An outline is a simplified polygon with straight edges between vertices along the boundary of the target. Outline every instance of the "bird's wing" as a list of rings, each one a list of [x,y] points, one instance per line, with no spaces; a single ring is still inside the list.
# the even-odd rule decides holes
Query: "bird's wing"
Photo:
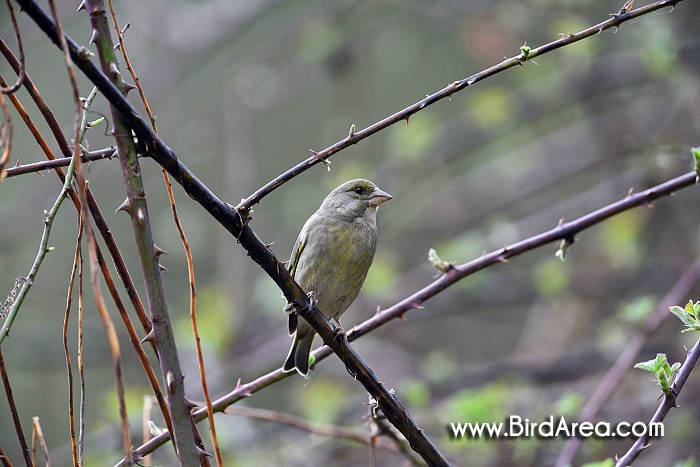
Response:
[[[298,264],[299,259],[306,245],[308,237],[306,226],[305,225],[300,233],[293,248],[291,257],[289,263],[289,271],[292,277],[295,278],[296,269]]]
[[[304,249],[307,243],[308,233],[305,225],[299,235],[293,248],[288,268],[291,276],[294,278],[299,260]],[[296,332],[297,324],[297,315],[292,313],[288,315],[288,332],[290,336]]]

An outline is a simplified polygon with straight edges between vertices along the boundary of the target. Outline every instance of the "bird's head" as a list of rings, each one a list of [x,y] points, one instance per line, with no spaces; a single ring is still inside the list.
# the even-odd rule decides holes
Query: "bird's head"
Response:
[[[391,195],[381,190],[371,181],[364,179],[355,179],[344,183],[332,191],[326,198],[322,204],[321,211],[331,210],[339,214],[349,217],[362,217],[369,211],[375,211],[379,205],[393,198]]]

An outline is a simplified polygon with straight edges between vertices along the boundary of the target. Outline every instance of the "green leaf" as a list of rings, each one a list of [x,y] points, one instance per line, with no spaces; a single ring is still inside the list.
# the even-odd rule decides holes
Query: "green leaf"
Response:
[[[673,314],[681,320],[686,327],[682,332],[696,331],[700,331],[700,302],[695,302],[689,301],[684,308],[677,306],[671,306],[669,309]]]
[[[646,362],[637,363],[634,368],[645,370],[655,374],[657,384],[668,397],[671,391],[670,387],[676,372],[681,367],[681,363],[674,363],[673,365],[669,365],[667,358],[665,354],[659,353],[654,360],[650,360]]]
[[[694,164],[696,172],[700,172],[700,147],[693,147],[692,149],[691,147],[691,152],[694,158]]]

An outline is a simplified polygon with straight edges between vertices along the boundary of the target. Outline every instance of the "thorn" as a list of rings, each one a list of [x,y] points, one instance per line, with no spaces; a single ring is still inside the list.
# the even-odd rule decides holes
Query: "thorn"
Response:
[[[168,271],[166,267],[159,263],[158,262],[159,270],[167,272]]]
[[[631,196],[634,192],[634,188],[632,187],[630,187],[629,191],[628,189],[627,197]]]
[[[558,226],[562,226],[564,223],[564,218],[560,218],[559,223],[558,221]]]
[[[198,447],[197,448],[197,452],[199,456],[200,457],[204,458],[205,457],[211,457],[213,456],[204,450]]]
[[[413,309],[417,310],[421,311],[419,310],[424,310],[425,308],[424,306],[420,305],[415,305],[414,304]]]
[[[90,45],[95,44],[96,44],[98,36],[98,31],[95,29],[93,29],[92,32],[89,42]]]
[[[123,211],[131,215],[132,212],[130,200],[127,198],[115,211],[115,213],[121,211]]]
[[[312,150],[314,149],[309,149],[309,150],[314,156],[318,156],[319,152]]]
[[[147,342],[151,343],[155,343],[156,337],[155,333],[153,329],[151,329],[151,330],[140,342],[141,346],[142,345]]]
[[[184,397],[184,404],[187,410],[190,411],[193,409],[197,408],[200,406],[186,397]]]
[[[82,10],[86,10],[86,7],[85,0],[82,0],[77,10],[77,12],[80,12]]]
[[[408,115],[405,119],[406,123],[406,127],[408,126],[411,115]]]
[[[167,251],[154,244],[154,251],[157,258],[161,255],[164,254],[168,255]]]
[[[124,92],[125,95],[129,93],[131,91],[138,88],[137,87],[137,86],[131,83],[124,81],[121,83],[123,84]]]

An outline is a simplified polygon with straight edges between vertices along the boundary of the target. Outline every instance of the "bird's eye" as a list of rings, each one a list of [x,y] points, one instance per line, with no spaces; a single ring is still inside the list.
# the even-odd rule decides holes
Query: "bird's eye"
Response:
[[[366,192],[366,188],[362,186],[356,186],[353,190],[356,194],[361,195],[365,194]]]

